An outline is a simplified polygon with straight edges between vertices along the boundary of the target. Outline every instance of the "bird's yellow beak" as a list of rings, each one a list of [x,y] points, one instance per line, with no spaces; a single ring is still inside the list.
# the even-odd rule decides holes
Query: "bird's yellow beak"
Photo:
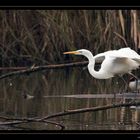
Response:
[[[77,51],[70,51],[69,52],[65,52],[62,54],[81,54]]]

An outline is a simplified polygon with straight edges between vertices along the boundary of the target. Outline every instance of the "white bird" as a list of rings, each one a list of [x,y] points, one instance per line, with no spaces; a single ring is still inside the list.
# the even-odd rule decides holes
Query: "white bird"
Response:
[[[90,74],[94,77],[98,79],[106,79],[114,77],[116,75],[122,75],[126,73],[128,73],[135,77],[131,72],[131,71],[136,69],[139,68],[140,64],[140,55],[139,55],[133,50],[127,47],[128,48],[122,48],[118,50],[115,50],[107,51],[103,53],[98,54],[94,56],[92,54],[89,50],[83,49],[82,49],[75,51],[65,52],[62,54],[70,54],[81,55],[85,56],[88,60],[89,61],[88,68]],[[102,61],[101,67],[99,71],[94,70],[95,62],[99,62],[97,61]]]

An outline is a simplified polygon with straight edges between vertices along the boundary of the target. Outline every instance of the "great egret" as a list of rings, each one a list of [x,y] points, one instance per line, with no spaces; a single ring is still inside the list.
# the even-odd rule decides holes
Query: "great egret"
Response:
[[[126,73],[128,73],[135,77],[136,78],[131,72],[131,71],[136,69],[139,68],[140,64],[140,55],[139,55],[133,50],[128,47],[126,48],[122,48],[118,50],[115,50],[107,51],[103,53],[98,54],[94,56],[92,54],[89,50],[83,49],[82,49],[75,51],[64,52],[63,54],[70,54],[81,55],[85,56],[88,60],[89,61],[88,68],[90,74],[94,77],[98,79],[106,79],[114,77],[116,75],[122,75]],[[102,61],[101,67],[99,71],[96,71],[94,68],[96,60],[97,61]]]

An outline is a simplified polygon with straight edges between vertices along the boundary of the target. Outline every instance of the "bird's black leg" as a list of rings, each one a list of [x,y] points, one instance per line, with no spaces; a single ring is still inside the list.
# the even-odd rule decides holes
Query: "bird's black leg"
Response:
[[[119,76],[123,82],[124,82],[125,86],[124,90],[121,92],[119,93],[121,94],[123,94],[121,93],[127,91],[128,87],[128,84],[123,77],[119,75]]]
[[[122,80],[125,85],[125,86],[124,90],[120,90],[119,93],[120,94],[122,94],[122,100],[119,102],[123,103],[122,102],[124,98],[124,93],[126,90],[128,86],[127,83],[124,78],[120,75],[117,76]],[[126,86],[127,86],[127,87],[126,88]]]
[[[129,72],[128,74],[129,74],[135,78],[137,81],[138,79],[138,77],[133,74],[134,73]]]
[[[138,90],[138,79],[136,79],[136,91],[134,97],[134,99],[130,102],[135,102],[136,101],[136,97]]]
[[[135,98],[134,98],[136,101],[136,95],[138,91],[138,79],[136,79],[136,89]]]
[[[136,98],[136,95],[138,91],[138,76],[137,78],[134,74],[130,73],[128,73],[136,79],[136,90],[134,98],[131,102],[135,102]]]

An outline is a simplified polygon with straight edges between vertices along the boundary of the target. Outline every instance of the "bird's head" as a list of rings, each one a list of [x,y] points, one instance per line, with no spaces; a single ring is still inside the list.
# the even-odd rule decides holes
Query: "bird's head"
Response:
[[[86,55],[91,54],[91,52],[85,49],[81,49],[79,50],[66,52],[62,53],[65,54],[70,54],[81,55],[88,56]]]

